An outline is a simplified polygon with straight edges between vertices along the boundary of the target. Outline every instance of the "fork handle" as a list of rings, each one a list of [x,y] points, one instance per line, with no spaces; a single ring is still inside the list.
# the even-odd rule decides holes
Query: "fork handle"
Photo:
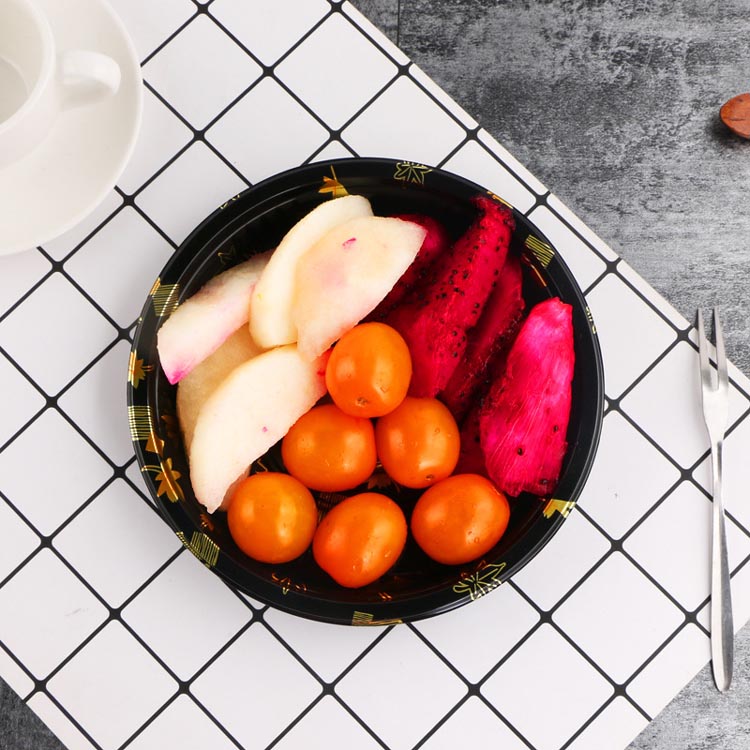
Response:
[[[722,463],[723,441],[717,441],[711,449],[713,486],[711,591],[711,651],[714,680],[719,691],[724,692],[728,689],[731,683],[733,667],[733,616],[727,548],[725,516],[722,495]]]

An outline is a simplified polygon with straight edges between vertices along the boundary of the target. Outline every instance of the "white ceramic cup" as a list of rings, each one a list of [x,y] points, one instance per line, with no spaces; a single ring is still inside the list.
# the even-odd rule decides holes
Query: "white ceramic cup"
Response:
[[[0,168],[21,159],[34,149],[52,129],[60,113],[69,108],[90,104],[117,93],[120,82],[120,68],[112,58],[96,52],[81,50],[57,51],[49,21],[32,0],[0,0]]]

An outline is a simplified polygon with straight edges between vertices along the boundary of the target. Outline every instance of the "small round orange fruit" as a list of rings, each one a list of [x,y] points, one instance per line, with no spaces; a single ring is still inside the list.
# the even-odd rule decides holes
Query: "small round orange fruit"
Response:
[[[237,545],[244,553],[256,560],[266,563],[278,563],[287,562],[298,557],[310,546],[317,524],[317,506],[311,493],[302,483],[287,474],[272,472],[265,472],[249,476],[239,484],[232,497],[227,514],[227,518],[230,534]]]
[[[343,587],[354,588],[364,586],[378,579],[394,565],[403,549],[407,538],[407,524],[402,510],[393,500],[379,493],[366,492],[355,495],[340,502],[322,520],[313,540],[313,554],[318,565]]]
[[[282,441],[282,456],[286,469],[308,488],[326,492],[337,492],[351,489],[367,480],[374,470],[377,460],[373,427],[370,420],[345,414],[334,403],[315,407],[302,416],[290,429]]]
[[[383,467],[389,476],[401,485],[412,488],[425,488],[449,476],[455,468],[459,458],[460,442],[459,429],[451,413],[443,403],[433,398],[419,398],[407,396],[397,408],[377,421],[375,431],[377,453]]]
[[[457,474],[439,482],[425,491],[415,505],[411,519],[411,531],[418,545],[430,557],[440,563],[452,565],[462,564],[481,557],[494,547],[506,531],[510,516],[510,509],[506,496],[487,478],[475,474]]]
[[[412,364],[409,349],[402,336],[392,327],[380,322],[370,322],[357,325],[342,336],[333,349],[326,367],[326,386],[335,404],[343,411],[354,416],[371,418],[384,415],[396,408],[407,394],[412,374]]]

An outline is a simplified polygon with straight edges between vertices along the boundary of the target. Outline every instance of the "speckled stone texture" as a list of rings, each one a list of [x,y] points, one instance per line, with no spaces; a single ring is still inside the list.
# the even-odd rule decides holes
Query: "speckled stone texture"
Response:
[[[750,375],[750,205],[745,193],[750,187],[750,144],[728,133],[718,119],[719,106],[730,97],[750,89],[749,0],[549,0],[545,2],[502,2],[498,0],[358,0],[355,4],[468,111],[689,319],[698,306],[721,308],[729,355],[745,374]],[[631,750],[748,750],[750,743],[750,631],[746,627],[737,638],[734,685],[727,696],[716,693],[708,666],[631,745]],[[9,689],[0,683],[0,747],[4,750],[56,750],[62,747]]]

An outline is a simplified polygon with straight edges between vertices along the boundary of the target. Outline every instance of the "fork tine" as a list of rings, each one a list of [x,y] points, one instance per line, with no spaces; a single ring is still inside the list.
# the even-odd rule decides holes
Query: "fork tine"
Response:
[[[697,323],[699,350],[699,359],[702,388],[702,392],[713,388],[712,383],[711,370],[708,355],[707,344],[702,313],[700,307],[697,311]]]
[[[728,390],[728,379],[727,362],[726,358],[723,334],[717,308],[713,308],[713,315],[715,338],[718,385],[719,389]]]

